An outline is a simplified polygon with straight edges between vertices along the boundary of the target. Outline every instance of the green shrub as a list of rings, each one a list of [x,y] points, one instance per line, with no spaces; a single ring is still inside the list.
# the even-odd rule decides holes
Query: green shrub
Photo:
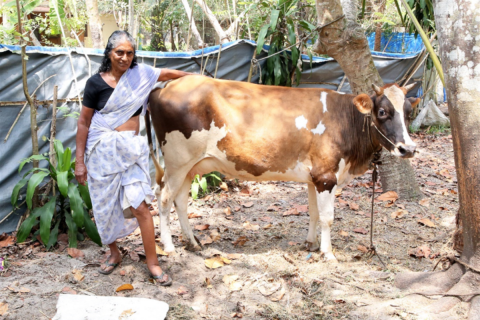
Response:
[[[59,140],[54,140],[57,165],[53,166],[48,157],[41,155],[35,155],[23,160],[19,166],[19,173],[26,164],[35,160],[39,161],[46,160],[49,164],[49,168],[33,168],[23,175],[22,179],[14,187],[11,198],[11,205],[16,209],[20,191],[26,184],[26,200],[27,206],[31,211],[35,188],[43,181],[49,178],[55,182],[55,188],[49,188],[49,193],[43,195],[49,200],[45,205],[35,208],[20,226],[17,235],[17,242],[24,242],[34,227],[40,224],[34,235],[39,234],[44,245],[49,249],[56,244],[59,230],[68,231],[69,247],[77,247],[77,240],[84,240],[83,231],[96,243],[101,246],[101,240],[96,227],[89,215],[88,210],[93,209],[87,185],[76,185],[74,175],[75,161],[71,159],[72,153],[70,148],[65,149]]]
[[[209,189],[217,187],[222,183],[221,174],[215,171],[208,174],[203,175],[201,179],[198,173],[194,178],[191,187],[191,194],[193,199],[198,199],[199,195],[202,196],[206,194],[209,190]]]

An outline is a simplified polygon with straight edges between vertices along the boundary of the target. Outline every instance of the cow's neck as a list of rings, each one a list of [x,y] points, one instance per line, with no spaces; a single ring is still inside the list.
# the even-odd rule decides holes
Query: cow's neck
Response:
[[[375,153],[380,152],[382,148],[377,137],[377,133],[371,123],[372,119],[370,115],[365,115],[359,112],[353,103],[350,103],[348,115],[349,119],[349,124],[351,125],[352,135],[351,139],[346,139],[345,143],[345,147],[347,159],[347,163],[351,163],[350,171],[352,174],[359,175],[364,173],[369,167]]]

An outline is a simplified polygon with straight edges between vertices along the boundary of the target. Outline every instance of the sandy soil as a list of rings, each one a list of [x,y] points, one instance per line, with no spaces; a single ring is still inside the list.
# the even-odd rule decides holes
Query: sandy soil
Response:
[[[368,173],[352,182],[337,196],[335,218],[332,233],[332,243],[338,263],[325,263],[318,252],[311,254],[305,250],[304,243],[308,228],[307,193],[305,184],[278,182],[258,183],[229,181],[229,192],[216,192],[189,204],[190,224],[196,227],[195,234],[205,245],[202,252],[189,252],[183,247],[179,224],[175,213],[171,214],[171,225],[177,252],[174,256],[159,255],[160,264],[174,279],[173,287],[166,288],[155,286],[149,281],[138,230],[120,242],[126,254],[121,265],[109,277],[97,273],[98,262],[109,254],[90,241],[79,242],[79,247],[85,257],[71,258],[64,243],[48,253],[37,241],[0,248],[0,256],[7,258],[7,267],[0,278],[0,315],[4,308],[4,319],[50,319],[55,315],[58,295],[62,293],[85,295],[143,297],[162,300],[171,306],[167,319],[229,319],[242,317],[250,319],[464,319],[467,306],[461,303],[448,311],[437,309],[435,313],[427,313],[425,308],[436,301],[419,295],[406,296],[392,285],[396,273],[408,271],[431,271],[440,257],[451,251],[451,239],[455,224],[454,218],[458,207],[457,186],[453,158],[453,149],[450,133],[438,134],[418,134],[413,136],[421,151],[412,162],[425,199],[413,202],[399,199],[394,202],[376,200],[374,219],[374,242],[386,267],[382,266],[377,257],[368,258],[363,253],[369,242],[370,225],[371,177]],[[224,266],[213,269],[205,267],[210,258],[227,257]],[[134,290],[117,292],[116,288],[125,283],[133,284]],[[384,193],[378,184],[378,195]]]

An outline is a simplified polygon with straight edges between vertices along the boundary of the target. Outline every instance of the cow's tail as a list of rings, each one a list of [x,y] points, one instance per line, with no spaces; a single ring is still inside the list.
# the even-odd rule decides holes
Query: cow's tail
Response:
[[[147,138],[150,152],[150,155],[153,161],[154,165],[156,169],[156,173],[155,177],[156,183],[160,186],[162,186],[162,179],[164,175],[164,171],[154,153],[153,146],[151,131],[150,116],[148,109],[147,110],[145,116],[145,121]]]

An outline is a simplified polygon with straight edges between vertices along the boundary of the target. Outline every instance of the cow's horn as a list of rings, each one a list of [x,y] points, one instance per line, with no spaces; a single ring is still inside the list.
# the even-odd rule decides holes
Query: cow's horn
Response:
[[[404,88],[406,91],[407,92],[411,90],[416,84],[416,82],[413,83],[409,85],[405,86],[404,87]]]
[[[383,94],[383,89],[374,84],[372,84],[372,87],[375,92],[376,92],[377,96],[379,96]]]

